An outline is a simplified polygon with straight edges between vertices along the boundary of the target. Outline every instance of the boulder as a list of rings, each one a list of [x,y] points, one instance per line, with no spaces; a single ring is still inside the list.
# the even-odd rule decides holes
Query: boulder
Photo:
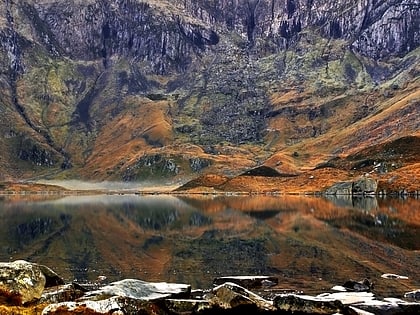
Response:
[[[42,315],[65,314],[138,314],[140,310],[144,314],[168,314],[166,303],[163,299],[177,298],[189,298],[191,290],[190,285],[169,283],[155,283],[134,279],[127,279],[112,283],[97,290],[87,292],[81,297],[72,302],[68,300],[58,303],[51,304],[44,309]],[[71,286],[63,289],[60,294],[56,293],[45,297],[46,301],[55,299],[60,300],[61,296],[65,300],[66,294],[70,294],[72,300],[74,294],[83,294],[82,288]],[[172,303],[173,306],[176,307],[176,303]]]
[[[120,281],[114,282],[97,290],[91,291],[87,293],[83,296],[82,300],[102,300],[110,297],[117,296],[141,300],[153,300],[167,298],[189,298],[191,291],[191,286],[186,284],[179,284],[162,282],[158,283],[148,282],[136,279],[125,279]]]
[[[293,313],[304,314],[335,314],[337,313],[345,315],[346,314],[358,314],[346,306],[340,301],[337,299],[332,299],[321,297],[316,297],[300,295],[289,294],[285,295],[280,295],[274,298],[274,305],[276,309],[281,311]]]
[[[47,288],[65,284],[64,280],[51,269],[48,267],[44,265],[36,264],[44,275],[46,279],[45,287]]]
[[[398,275],[399,274],[388,273],[384,273],[386,274],[382,274],[381,277],[387,279],[394,279],[405,280],[410,279],[406,276]]]
[[[352,195],[352,190],[353,182],[338,182],[340,183],[336,183],[330,187],[325,191],[325,194],[330,195]]]
[[[86,289],[75,283],[68,284],[45,289],[38,303],[59,303],[63,302],[74,301],[82,297],[87,291]]]
[[[118,315],[139,314],[146,315],[167,314],[169,313],[162,309],[162,302],[149,301],[127,298],[119,296],[115,296],[110,298],[97,301],[69,302],[65,302],[48,305],[42,312],[42,315],[69,315],[78,314],[101,315],[109,314]]]
[[[359,179],[358,180],[353,182],[353,184],[352,191],[353,195],[358,195],[375,194],[377,190],[377,181],[372,178],[364,176]]]
[[[415,300],[417,301],[420,300],[420,289],[412,291],[411,291],[404,294],[404,298]]]
[[[338,301],[346,307],[340,314],[352,314],[354,310],[358,314],[367,314],[386,315],[403,314],[407,315],[412,314],[420,314],[420,303],[410,302],[395,298],[379,298],[370,292],[341,292],[337,293],[327,293],[321,294],[311,298],[320,301]],[[313,312],[316,314],[326,314],[324,313],[319,313]]]
[[[368,279],[364,279],[361,281],[349,280],[344,283],[343,286],[347,291],[362,292],[366,292],[370,291],[373,287],[373,285]]]
[[[218,277],[214,279],[213,284],[217,286],[222,284],[228,282],[234,283],[243,287],[247,289],[255,289],[265,287],[269,287],[274,286],[278,284],[278,278],[269,276],[227,276],[225,277]]]
[[[325,190],[325,195],[368,195],[375,194],[377,190],[377,181],[369,177],[364,176],[354,181],[342,182],[336,183],[332,185],[332,186]]]
[[[40,298],[45,287],[46,282],[46,278],[39,265],[30,263],[23,260],[19,260],[9,263],[0,263],[0,298],[1,304],[20,305],[36,301]]]
[[[207,312],[215,306],[209,301],[201,299],[165,299],[165,305],[170,314],[195,314],[206,311]]]
[[[226,282],[221,285],[214,288],[210,294],[206,296],[213,304],[217,305],[223,309],[229,309],[241,307],[242,311],[244,306],[249,306],[251,311],[256,309],[265,310],[273,310],[273,305],[271,301],[266,300],[260,296],[234,283]]]

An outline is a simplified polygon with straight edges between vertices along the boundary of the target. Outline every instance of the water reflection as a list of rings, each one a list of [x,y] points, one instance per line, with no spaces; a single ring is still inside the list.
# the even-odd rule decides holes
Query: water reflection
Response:
[[[94,281],[98,276],[105,275],[108,281],[131,277],[152,281],[171,281],[191,283],[195,287],[209,287],[214,277],[224,275],[258,275],[265,274],[279,276],[281,287],[316,292],[325,290],[350,278],[370,278],[379,281],[376,287],[381,293],[406,291],[407,286],[419,287],[420,273],[419,240],[420,232],[420,201],[413,199],[404,200],[350,199],[327,199],[311,197],[235,196],[170,196],[102,195],[98,196],[76,196],[34,201],[10,197],[0,198],[0,261],[26,259],[51,266],[68,280],[79,279]],[[383,283],[380,273],[403,273],[411,278],[404,283]]]
[[[328,195],[325,197],[336,205],[340,207],[343,207],[356,208],[369,211],[373,210],[378,209],[378,201],[376,197],[372,196],[368,196],[364,197],[360,196],[342,195]]]

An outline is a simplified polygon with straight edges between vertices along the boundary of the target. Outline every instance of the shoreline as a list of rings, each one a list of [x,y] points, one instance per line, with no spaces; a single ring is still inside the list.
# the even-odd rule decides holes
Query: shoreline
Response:
[[[8,263],[0,262],[0,269],[4,283],[0,281],[0,314],[30,314],[53,315],[90,314],[98,315],[113,314],[176,315],[247,314],[339,314],[347,315],[378,314],[388,315],[397,314],[417,314],[420,310],[419,296],[420,290],[408,291],[400,298],[391,296],[381,297],[376,295],[373,284],[366,278],[360,281],[350,280],[314,295],[309,295],[299,291],[279,288],[279,278],[272,276],[228,276],[214,278],[211,288],[196,290],[189,283],[166,282],[150,282],[137,279],[125,279],[92,287],[74,282],[66,283],[60,276],[47,266],[20,260]],[[395,274],[383,274],[381,278],[388,278],[392,281],[406,278]],[[28,281],[20,281],[21,277]]]

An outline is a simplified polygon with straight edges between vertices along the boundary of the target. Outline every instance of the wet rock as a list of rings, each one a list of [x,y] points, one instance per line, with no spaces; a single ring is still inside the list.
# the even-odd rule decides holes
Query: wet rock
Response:
[[[186,284],[164,283],[166,282],[157,283],[147,282],[135,279],[127,279],[116,282],[114,282],[97,290],[89,292],[81,299],[84,300],[100,300],[115,296],[120,296],[128,298],[143,300],[152,300],[166,298],[187,298],[190,296],[191,286]]]
[[[39,266],[22,260],[18,260],[10,263],[0,263],[0,301],[6,304],[13,305],[20,305],[36,301],[40,298],[44,289],[46,282],[46,278]]]
[[[243,287],[247,289],[254,289],[264,287],[268,287],[273,286],[278,284],[278,278],[269,276],[228,276],[226,277],[219,277],[214,279],[213,284],[218,286],[224,283],[229,282],[234,283]]]

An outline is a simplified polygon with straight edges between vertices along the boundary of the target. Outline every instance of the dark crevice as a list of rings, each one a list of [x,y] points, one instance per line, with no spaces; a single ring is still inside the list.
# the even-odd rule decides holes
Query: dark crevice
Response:
[[[259,3],[259,0],[249,0],[248,3],[248,14],[246,22],[247,30],[247,34],[248,42],[252,45],[254,41],[254,36],[256,25],[256,9]]]

